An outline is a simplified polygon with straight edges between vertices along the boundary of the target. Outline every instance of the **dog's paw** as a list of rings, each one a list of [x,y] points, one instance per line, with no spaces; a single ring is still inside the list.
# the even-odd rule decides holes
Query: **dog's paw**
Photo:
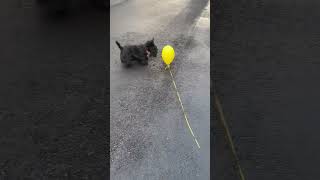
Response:
[[[127,69],[133,67],[130,65],[124,65],[123,67]]]
[[[148,61],[142,61],[141,64],[144,65],[148,65]]]

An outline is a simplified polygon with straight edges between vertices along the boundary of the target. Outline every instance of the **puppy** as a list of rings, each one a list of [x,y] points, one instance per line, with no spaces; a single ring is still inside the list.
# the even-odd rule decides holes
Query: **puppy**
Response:
[[[143,65],[148,65],[148,61],[150,57],[151,56],[156,57],[158,52],[158,49],[154,42],[154,38],[151,40],[150,40],[143,44],[137,45],[131,45],[121,46],[119,42],[117,40],[116,43],[120,50],[120,58],[121,62],[127,66],[131,66],[134,62],[138,62]]]

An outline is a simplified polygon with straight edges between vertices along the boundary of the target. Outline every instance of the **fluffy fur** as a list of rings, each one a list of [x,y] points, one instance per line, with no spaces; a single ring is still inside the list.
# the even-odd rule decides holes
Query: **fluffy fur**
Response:
[[[132,65],[134,62],[138,62],[143,65],[148,65],[148,61],[150,57],[151,56],[156,57],[158,52],[158,49],[154,42],[154,38],[151,40],[150,40],[143,44],[137,45],[131,45],[121,46],[121,45],[117,40],[116,43],[120,50],[120,58],[121,62],[128,66]]]

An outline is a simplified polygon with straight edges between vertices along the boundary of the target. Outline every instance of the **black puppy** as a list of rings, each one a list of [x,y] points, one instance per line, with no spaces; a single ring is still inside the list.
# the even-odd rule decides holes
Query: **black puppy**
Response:
[[[121,62],[128,66],[132,65],[134,61],[135,62],[136,61],[142,64],[143,65],[148,65],[148,61],[150,56],[156,57],[157,55],[158,49],[154,42],[154,38],[151,40],[150,40],[143,44],[137,45],[131,45],[121,46],[119,42],[117,40],[116,43],[121,51],[120,54],[120,56]]]

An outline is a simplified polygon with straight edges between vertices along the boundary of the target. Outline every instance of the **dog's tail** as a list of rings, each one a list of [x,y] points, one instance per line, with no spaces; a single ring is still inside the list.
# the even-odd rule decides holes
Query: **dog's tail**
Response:
[[[118,41],[115,41],[120,50],[124,49],[123,48]]]

